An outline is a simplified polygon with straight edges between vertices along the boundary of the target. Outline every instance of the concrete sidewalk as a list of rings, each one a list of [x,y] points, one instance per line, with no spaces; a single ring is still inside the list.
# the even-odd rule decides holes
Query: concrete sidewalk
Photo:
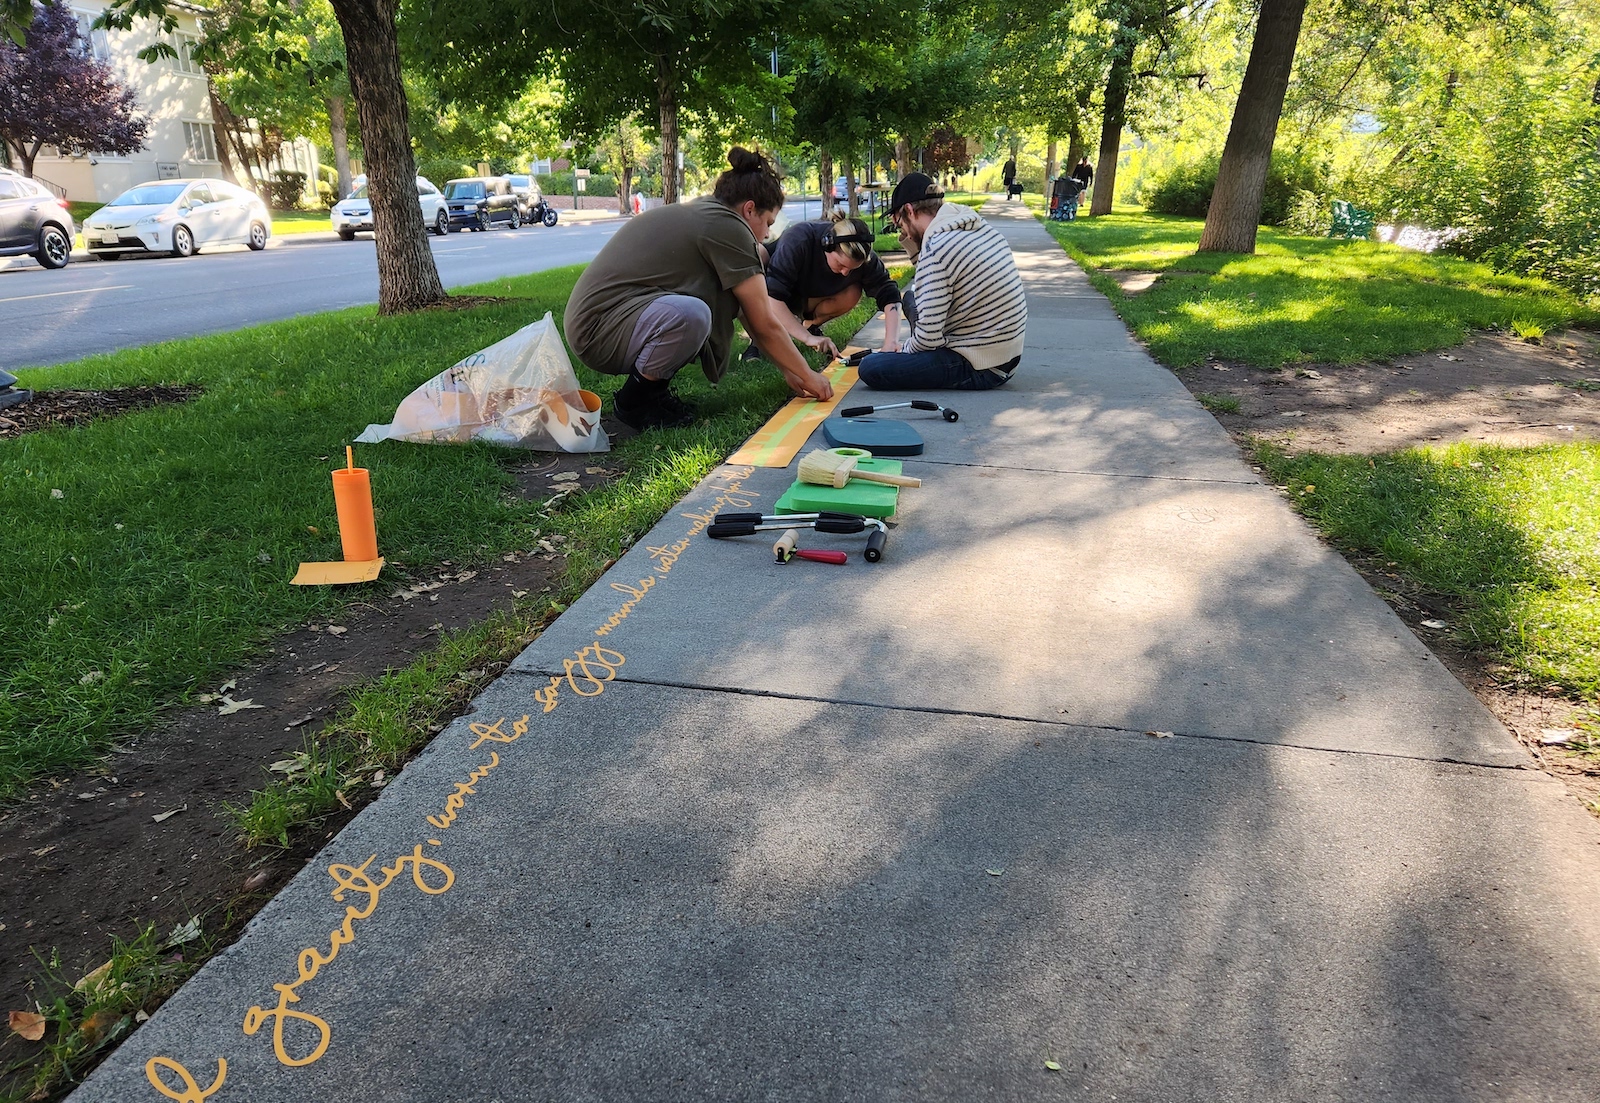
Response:
[[[773,566],[766,539],[710,542],[700,531],[717,509],[768,508],[793,472],[723,467],[673,510],[269,905],[239,943],[213,960],[75,1094],[74,1100],[840,1100],[963,1103],[975,1100],[1593,1100],[1600,1077],[1600,830],[1372,594],[1243,463],[1222,429],[1143,351],[1031,216],[990,207],[1016,252],[1030,292],[1028,351],[1016,380],[998,392],[947,395],[961,421],[917,420],[928,445],[881,564]],[[858,551],[856,537],[807,539]]]

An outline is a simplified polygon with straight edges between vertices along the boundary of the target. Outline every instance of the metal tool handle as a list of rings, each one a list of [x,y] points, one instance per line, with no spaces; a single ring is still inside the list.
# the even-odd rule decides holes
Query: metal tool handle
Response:
[[[866,561],[873,563],[880,562],[886,541],[887,533],[883,528],[875,528],[869,537],[863,554]]]

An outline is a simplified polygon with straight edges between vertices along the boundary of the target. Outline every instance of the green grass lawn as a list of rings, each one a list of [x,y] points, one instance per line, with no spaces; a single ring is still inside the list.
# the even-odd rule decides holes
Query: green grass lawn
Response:
[[[1287,485],[1296,507],[1341,547],[1394,564],[1390,569],[1451,600],[1456,610],[1449,632],[1463,646],[1501,656],[1533,687],[1556,686],[1569,695],[1587,701],[1600,700],[1600,444],[1577,443],[1514,449],[1463,444],[1375,456],[1306,454],[1293,456],[1269,445],[1258,446],[1257,458],[1278,483]]]
[[[1549,283],[1496,273],[1484,265],[1445,256],[1408,251],[1379,243],[1290,236],[1263,226],[1255,255],[1195,253],[1203,222],[1121,208],[1109,215],[1044,225],[1081,265],[1155,357],[1174,369],[1197,365],[1210,356],[1266,368],[1305,362],[1344,362],[1380,359],[1459,344],[1471,330],[1536,324],[1547,330],[1600,320],[1600,313]],[[1160,272],[1161,276],[1149,290],[1130,296],[1098,269]]]
[[[277,632],[313,616],[326,619],[364,592],[287,586],[298,562],[341,558],[329,478],[347,443],[370,422],[386,422],[409,390],[459,359],[553,310],[558,320],[580,268],[573,267],[482,285],[472,291],[515,300],[477,310],[382,318],[365,307],[21,372],[24,384],[38,389],[160,383],[198,384],[206,393],[189,404],[152,409],[78,428],[29,434],[0,444],[0,558],[8,567],[0,576],[0,798],[15,798],[32,778],[89,764],[119,737],[144,731],[164,708],[211,690]],[[540,509],[515,497],[506,467],[528,455],[486,447],[430,447],[390,444],[357,447],[358,461],[372,469],[380,544],[392,567],[370,592],[385,594],[407,567],[478,560],[530,544]],[[771,364],[738,367],[713,391],[695,369],[684,373],[685,390],[711,416],[692,427],[633,438],[604,461],[628,472],[620,484],[579,498],[566,507],[586,519],[571,539],[573,570],[588,577],[753,431],[788,394]],[[607,395],[617,381],[577,368],[584,386]],[[840,343],[864,319],[852,316],[828,327]]]

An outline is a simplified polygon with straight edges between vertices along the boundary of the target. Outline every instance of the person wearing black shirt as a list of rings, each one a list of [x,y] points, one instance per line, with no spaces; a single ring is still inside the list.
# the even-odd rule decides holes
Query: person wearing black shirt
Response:
[[[831,221],[793,223],[781,236],[772,251],[766,274],[767,291],[774,316],[791,338],[828,355],[838,355],[837,346],[819,330],[822,324],[847,314],[857,306],[864,294],[871,294],[885,314],[885,348],[898,348],[898,331],[901,308],[901,291],[871,247],[875,237],[866,223],[836,211]]]

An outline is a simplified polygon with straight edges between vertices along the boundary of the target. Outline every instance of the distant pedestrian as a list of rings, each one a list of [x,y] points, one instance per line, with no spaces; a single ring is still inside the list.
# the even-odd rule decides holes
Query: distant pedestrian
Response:
[[[1087,195],[1094,179],[1094,172],[1086,155],[1080,157],[1080,162],[1075,166],[1070,175],[1082,184],[1082,194]]]

